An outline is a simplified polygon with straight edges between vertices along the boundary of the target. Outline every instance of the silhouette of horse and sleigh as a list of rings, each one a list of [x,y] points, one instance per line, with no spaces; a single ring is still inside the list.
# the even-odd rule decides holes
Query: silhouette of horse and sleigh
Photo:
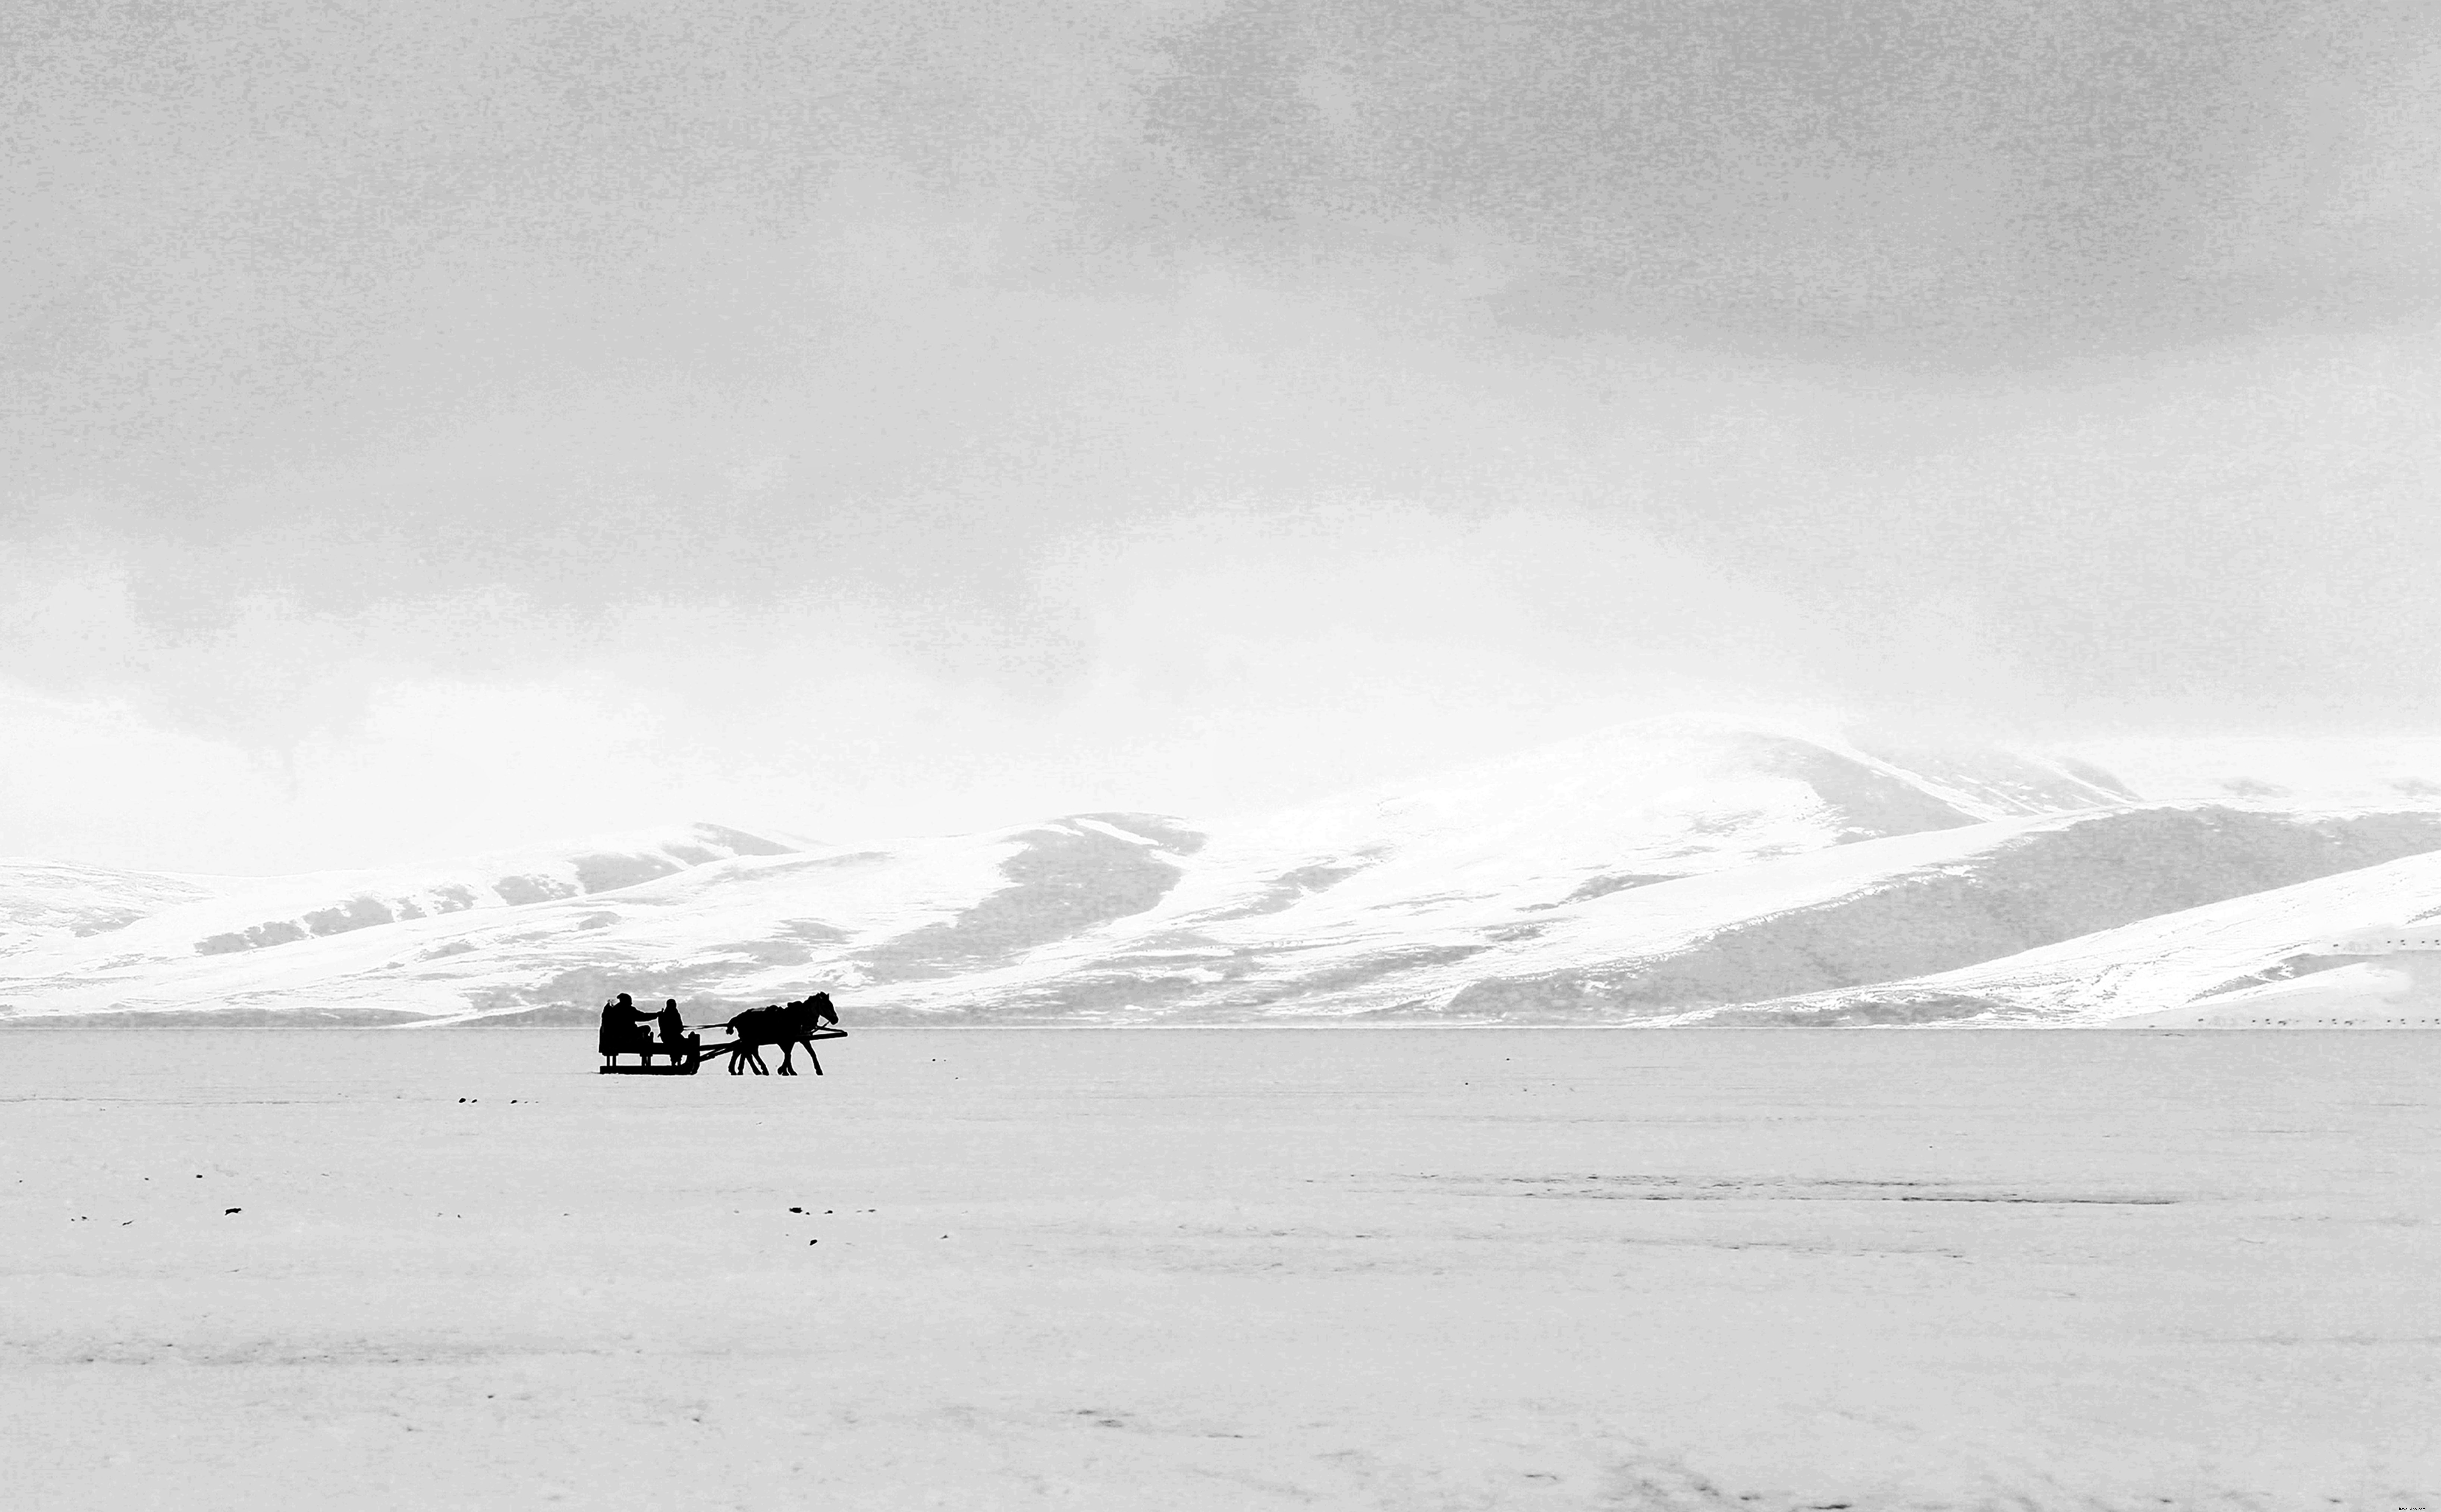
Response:
[[[760,1051],[774,1046],[783,1052],[778,1075],[794,1075],[793,1052],[802,1045],[816,1075],[824,1074],[814,1046],[817,1041],[845,1037],[828,994],[818,992],[805,999],[746,1010],[720,1023],[699,1027],[729,1030],[732,1038],[704,1044],[697,1034],[679,1023],[675,1000],[657,1017],[638,1012],[624,994],[604,1008],[599,1045],[603,1074],[696,1074],[705,1061],[728,1057],[730,1074],[741,1074],[750,1068],[757,1075],[770,1074]],[[634,1065],[622,1064],[621,1056],[635,1055]]]

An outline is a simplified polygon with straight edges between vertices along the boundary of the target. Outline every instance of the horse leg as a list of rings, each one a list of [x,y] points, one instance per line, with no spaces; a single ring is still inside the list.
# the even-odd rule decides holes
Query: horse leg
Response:
[[[805,1043],[814,1073],[818,1076],[824,1074],[818,1056],[810,1040]]]
[[[748,1047],[746,1053],[750,1057],[753,1072],[757,1075],[766,1075],[769,1073],[767,1065],[761,1056],[761,1045]]]
[[[779,1045],[783,1052],[783,1062],[778,1073],[782,1075],[792,1076],[798,1074],[793,1068],[792,1059],[794,1047],[793,1042],[782,1041]]]

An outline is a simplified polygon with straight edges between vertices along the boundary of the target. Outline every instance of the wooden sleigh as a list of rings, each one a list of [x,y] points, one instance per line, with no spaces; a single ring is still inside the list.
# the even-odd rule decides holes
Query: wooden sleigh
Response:
[[[699,1071],[704,1051],[694,1033],[682,1034],[675,1043],[662,1042],[649,1028],[639,1026],[633,1034],[622,1036],[603,1035],[599,1048],[603,1062],[598,1071],[604,1074],[694,1075]],[[634,1056],[634,1065],[622,1062],[625,1056]]]

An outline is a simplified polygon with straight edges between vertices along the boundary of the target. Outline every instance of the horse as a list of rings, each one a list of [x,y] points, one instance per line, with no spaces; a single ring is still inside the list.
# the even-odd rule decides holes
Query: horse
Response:
[[[796,1075],[792,1062],[794,1047],[804,1045],[817,1075],[823,1074],[812,1045],[816,1037],[832,1037],[839,1032],[823,1033],[825,1026],[836,1026],[839,1017],[827,994],[820,992],[805,999],[744,1011],[717,1027],[728,1028],[735,1037],[729,1071],[740,1075],[750,1063],[755,1074],[769,1074],[759,1048],[771,1044],[783,1049],[783,1063],[778,1074]]]

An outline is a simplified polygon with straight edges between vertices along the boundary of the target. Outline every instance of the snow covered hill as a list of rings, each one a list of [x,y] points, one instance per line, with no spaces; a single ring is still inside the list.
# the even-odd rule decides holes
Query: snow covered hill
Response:
[[[761,1001],[816,963],[837,968],[848,942],[866,952],[849,971],[854,980],[936,976],[1145,906],[1176,873],[1145,855],[1167,837],[1191,845],[1193,837],[1152,823],[1162,838],[1148,838],[1088,818],[995,834],[864,847],[786,847],[778,841],[710,826],[533,858],[503,872],[499,859],[383,878],[355,873],[277,879],[261,889],[171,909],[110,935],[34,939],[0,959],[0,1002],[15,1015],[200,1012],[223,1021],[388,1021],[533,1006],[596,1005],[608,991]],[[338,901],[362,898],[391,909],[389,919],[314,929]],[[307,928],[265,931],[262,943],[227,949],[235,922],[265,916]]]
[[[220,896],[246,884],[226,878],[139,873],[59,862],[0,860],[0,955],[45,938],[85,937],[118,929],[179,905]]]
[[[1719,1021],[1767,1023],[1891,1023],[2003,1021],[2161,1026],[2301,1022],[2441,1022],[2441,981],[2434,981],[2432,958],[2411,953],[2367,960],[2363,941],[2397,932],[2392,926],[2441,916],[2441,853],[2429,853],[2144,919],[1945,972],[1903,978],[1847,991],[1817,992],[1718,1014]]]
[[[965,983],[998,1015],[1229,1020],[1280,1013],[1475,1021],[1592,1022],[1682,1018],[1713,1007],[1902,978],[1990,959],[2154,915],[2441,848],[2441,814],[2288,816],[2198,805],[2167,805],[1999,820],[1816,849],[1556,904],[1519,901],[1523,894],[1324,895],[1304,899],[1293,913],[1247,919],[1165,908],[1065,947],[1046,950]]]
[[[706,825],[427,868],[268,879],[172,878],[37,863],[0,864],[0,1017],[186,1013],[213,1022],[584,1018],[612,991],[681,999],[694,1021],[824,986],[859,1016],[940,1021],[1220,1022],[1289,1017],[1500,1021],[1691,1021],[1728,1011],[1804,1023],[1902,1012],[1859,994],[1951,976],[2177,915],[2441,852],[2441,796],[2386,781],[2387,804],[2299,813],[2264,793],[2171,799],[2087,760],[1946,749],[1708,717],[1647,722],[1275,814],[1198,823],[1142,814],[1088,814],[975,835],[832,846]]]
[[[0,957],[29,956],[13,969],[37,969],[43,961],[69,970],[81,960],[183,962],[187,957],[251,951],[430,915],[508,908],[608,891],[737,855],[788,854],[803,843],[698,824],[604,837],[551,851],[504,852],[425,867],[256,878],[147,873],[35,861],[0,860]]]
[[[2200,800],[2303,808],[2429,806],[2441,797],[2441,738],[2302,737],[2189,737],[2101,740],[2073,747],[2068,759],[2106,771],[2135,794],[2150,800]]]

